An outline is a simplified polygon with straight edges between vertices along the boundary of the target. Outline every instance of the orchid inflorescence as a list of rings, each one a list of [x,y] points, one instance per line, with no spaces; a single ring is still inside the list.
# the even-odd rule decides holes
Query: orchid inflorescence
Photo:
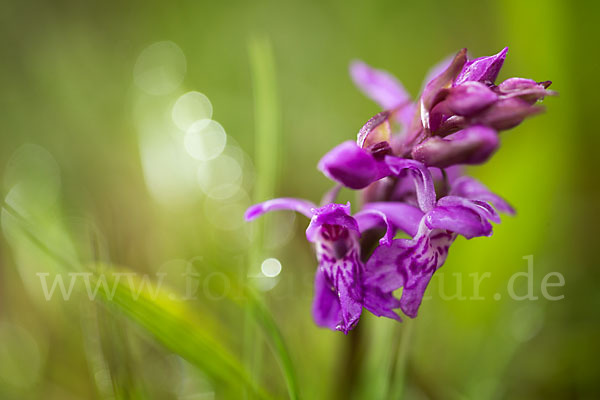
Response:
[[[468,239],[492,234],[491,222],[500,223],[497,211],[514,215],[511,205],[476,180],[462,173],[461,165],[481,164],[489,159],[499,146],[498,132],[515,127],[527,117],[544,111],[536,102],[555,93],[548,90],[551,81],[538,82],[522,78],[509,78],[496,86],[495,82],[506,56],[507,47],[495,55],[469,60],[465,49],[432,70],[417,101],[413,103],[400,82],[390,74],[357,61],[351,64],[350,71],[354,84],[385,110],[370,118],[359,132],[356,141],[347,141],[334,148],[319,161],[318,168],[339,186],[361,191],[363,207],[359,212],[351,215],[350,204],[335,204],[336,188],[324,197],[324,205],[318,206],[309,201],[290,198],[274,199],[249,207],[245,219],[250,220],[270,211],[285,209],[296,211],[311,219],[305,236],[314,245],[318,262],[312,313],[318,326],[348,332],[358,323],[363,307],[375,315],[401,320],[397,308],[412,319],[416,316],[425,291],[434,273],[445,262],[449,248],[459,234]],[[379,240],[375,244],[367,232],[379,232]],[[394,238],[401,230],[410,238]],[[394,292],[401,288],[401,296],[397,298]]]

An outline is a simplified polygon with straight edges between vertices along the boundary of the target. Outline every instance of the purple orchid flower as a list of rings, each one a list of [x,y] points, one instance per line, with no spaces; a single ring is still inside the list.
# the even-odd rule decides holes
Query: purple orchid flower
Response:
[[[347,333],[358,323],[363,307],[375,315],[402,320],[395,310],[399,308],[408,316],[415,317],[424,292],[434,272],[443,265],[450,245],[459,234],[469,238],[492,235],[492,227],[489,221],[500,223],[498,215],[488,202],[501,211],[509,213],[515,212],[505,201],[472,178],[460,175],[451,169],[451,187],[444,197],[436,200],[435,179],[428,167],[418,161],[386,155],[381,162],[386,172],[413,185],[414,203],[394,201],[367,203],[362,211],[351,216],[349,203],[345,205],[332,203],[319,207],[309,201],[289,198],[274,199],[250,207],[246,213],[246,219],[251,220],[267,212],[277,210],[295,210],[311,219],[305,236],[315,247],[318,263],[312,312],[317,325]],[[365,262],[361,250],[361,237],[363,232],[377,228],[385,231],[372,255]],[[406,232],[413,239],[393,239],[398,230]],[[401,287],[405,289],[399,300],[392,293]],[[438,174],[446,180],[449,174]]]
[[[492,232],[491,222],[500,223],[499,216],[491,205],[502,212],[513,214],[514,210],[503,199],[491,192],[483,185],[470,177],[462,176],[455,180],[448,195],[441,198],[428,206],[421,215],[417,228],[412,227],[416,232],[411,239],[396,239],[388,246],[379,246],[366,263],[363,282],[363,292],[368,293],[378,293],[379,298],[394,297],[392,293],[399,288],[403,288],[401,297],[397,303],[390,299],[380,307],[380,315],[388,315],[393,312],[393,307],[398,304],[402,312],[412,318],[416,316],[425,291],[433,275],[445,262],[449,248],[459,234],[469,239],[481,236],[491,236]],[[377,202],[364,205],[366,210],[375,210],[385,214],[392,227],[397,221],[400,215],[395,211],[401,203],[393,202]],[[431,180],[427,179],[421,183],[432,191]]]
[[[400,82],[387,72],[374,69],[361,62],[351,63],[351,74],[356,85],[385,110],[370,118],[358,133],[356,142],[348,141],[336,146],[319,161],[318,168],[338,184],[324,196],[324,206],[318,207],[310,201],[287,198],[273,199],[247,209],[246,219],[251,220],[269,211],[285,209],[296,210],[311,219],[305,236],[314,245],[318,263],[312,312],[317,325],[347,333],[358,323],[363,307],[375,315],[400,320],[397,309],[413,319],[417,314],[425,291],[433,275],[445,262],[450,246],[460,234],[468,239],[492,235],[492,223],[500,223],[498,212],[514,214],[512,206],[471,177],[463,175],[460,164],[481,164],[494,153],[499,145],[498,132],[518,125],[524,118],[542,111],[536,102],[553,93],[547,89],[551,82],[537,82],[522,78],[510,78],[499,84],[494,84],[506,57],[507,48],[492,56],[469,60],[464,48],[454,58],[435,67],[430,74],[418,100],[413,103]],[[354,215],[350,214],[350,204],[336,204],[335,199],[341,186],[362,191],[363,209]],[[372,235],[362,235],[366,230],[381,234],[378,244],[369,256]],[[408,234],[411,239],[393,239],[399,230]],[[397,289],[403,289],[400,298],[393,296]]]
[[[354,82],[366,95],[377,102],[387,112],[376,119],[382,127],[391,118],[403,124],[402,133],[387,138],[394,154],[403,157],[411,157],[428,165],[442,168],[457,164],[479,164],[487,160],[495,151],[500,143],[496,132],[509,129],[521,123],[525,118],[542,112],[544,108],[534,105],[537,101],[555,93],[546,89],[551,81],[538,82],[521,78],[511,78],[496,86],[495,82],[508,52],[506,47],[496,55],[469,60],[465,49],[461,50],[453,59],[435,68],[427,82],[417,103],[410,103],[408,95],[400,83],[387,72],[374,69],[363,63],[355,61],[351,64],[350,72]],[[358,146],[365,148],[375,145],[381,133],[375,130],[378,134],[374,139],[361,140],[359,135]],[[374,121],[373,117],[365,126]]]
[[[361,233],[376,226],[384,225],[386,232],[380,240],[380,245],[386,246],[390,244],[395,233],[382,212],[375,210],[365,210],[350,216],[350,204],[328,204],[322,207],[318,207],[309,201],[290,198],[280,198],[267,201],[250,207],[245,214],[246,220],[251,220],[267,212],[277,210],[294,210],[310,218],[310,223],[306,231],[306,236],[309,242],[314,243],[318,262],[318,267],[315,278],[315,291],[313,305],[313,317],[317,325],[346,333],[354,327],[360,318],[363,306],[369,309],[376,306],[375,310],[397,308],[399,302],[391,296],[370,291],[365,297],[362,286],[362,277],[364,265],[361,259],[360,239]],[[399,224],[396,229],[412,229],[408,223],[414,223],[421,213],[417,208],[406,208],[407,223]]]

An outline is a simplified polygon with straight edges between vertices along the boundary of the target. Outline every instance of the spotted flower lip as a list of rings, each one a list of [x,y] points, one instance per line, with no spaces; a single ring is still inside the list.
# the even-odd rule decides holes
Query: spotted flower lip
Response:
[[[319,265],[315,277],[315,296],[313,302],[313,317],[317,325],[346,333],[354,327],[360,318],[365,299],[362,286],[362,275],[365,266],[361,260],[359,239],[363,231],[381,226],[387,231],[380,240],[380,245],[386,246],[391,243],[396,229],[389,223],[385,214],[377,210],[364,210],[350,216],[350,204],[327,204],[321,207],[317,207],[309,201],[291,198],[277,198],[252,206],[246,211],[246,220],[252,220],[269,211],[282,210],[294,210],[310,218],[310,222],[306,232],[307,240],[314,243]],[[370,305],[382,303],[394,306],[394,302],[387,298],[378,299],[377,294],[369,293],[367,298]],[[407,208],[406,213],[411,213]]]
[[[490,203],[501,211],[510,213],[515,212],[504,200],[491,192],[484,185],[469,177],[460,177],[455,181],[449,195],[438,199],[430,210],[422,214],[417,230],[411,239],[396,239],[388,246],[379,246],[366,263],[363,284],[364,293],[376,292],[383,296],[393,296],[393,292],[402,288],[402,294],[398,302],[400,309],[411,318],[416,317],[425,291],[433,275],[445,262],[449,248],[459,234],[469,239],[482,236],[492,236],[492,226],[489,222],[500,223],[500,218]],[[394,223],[394,208],[404,203],[387,202],[369,203],[365,208],[381,211]],[[379,311],[384,315],[394,310],[385,308]],[[429,186],[428,181],[423,181],[422,185]]]

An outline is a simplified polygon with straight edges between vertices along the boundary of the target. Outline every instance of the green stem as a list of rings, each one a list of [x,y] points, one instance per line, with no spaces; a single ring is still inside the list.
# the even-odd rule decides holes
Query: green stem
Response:
[[[254,97],[255,133],[255,157],[256,179],[254,191],[254,199],[255,203],[274,197],[277,176],[279,153],[280,115],[275,74],[275,62],[270,42],[266,37],[252,39],[249,44],[249,54]],[[247,305],[244,321],[244,361],[251,374],[252,378],[258,381],[261,374],[263,350],[256,328],[252,323],[251,305]],[[253,244],[249,252],[247,267],[245,273],[246,277],[258,274],[258,267],[264,254],[264,243],[265,219],[259,219],[253,223]]]
[[[415,321],[407,320],[403,324],[403,330],[398,349],[396,362],[391,377],[390,391],[388,397],[390,399],[400,399],[404,398],[406,381],[407,366]]]

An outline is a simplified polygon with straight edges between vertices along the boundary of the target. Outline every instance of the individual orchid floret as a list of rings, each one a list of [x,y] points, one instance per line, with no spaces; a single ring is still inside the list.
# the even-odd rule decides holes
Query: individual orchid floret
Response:
[[[363,284],[363,291],[367,293],[376,292],[382,297],[389,296],[395,291],[402,288],[402,292],[399,302],[400,309],[411,318],[416,316],[425,291],[435,271],[443,265],[447,257],[449,248],[459,234],[468,239],[481,236],[490,236],[492,232],[491,222],[500,223],[498,215],[488,202],[501,211],[512,213],[512,208],[502,199],[491,192],[480,183],[469,177],[461,177],[456,180],[448,196],[440,198],[430,210],[424,213],[418,225],[418,229],[411,239],[395,239],[390,246],[381,246],[376,249],[365,265]],[[385,214],[392,225],[395,220],[393,210],[401,203],[391,202],[378,202],[365,205],[365,210],[376,210]],[[391,309],[382,309],[381,313],[390,313]],[[423,185],[429,184],[424,181]]]
[[[314,243],[318,262],[318,267],[315,278],[315,292],[313,304],[313,317],[317,325],[346,333],[354,327],[359,320],[364,302],[364,296],[362,288],[362,275],[364,267],[361,257],[361,249],[359,241],[362,232],[375,226],[382,225],[386,227],[386,233],[379,242],[385,246],[392,242],[394,233],[384,214],[376,210],[361,211],[353,216],[350,215],[350,204],[328,204],[320,208],[308,201],[289,198],[280,198],[267,201],[250,207],[246,213],[246,220],[251,220],[267,212],[277,210],[294,210],[310,218],[310,223],[306,231],[307,240]],[[389,296],[377,298],[378,294],[369,293],[368,298],[369,304],[383,304],[398,307],[396,300]]]

